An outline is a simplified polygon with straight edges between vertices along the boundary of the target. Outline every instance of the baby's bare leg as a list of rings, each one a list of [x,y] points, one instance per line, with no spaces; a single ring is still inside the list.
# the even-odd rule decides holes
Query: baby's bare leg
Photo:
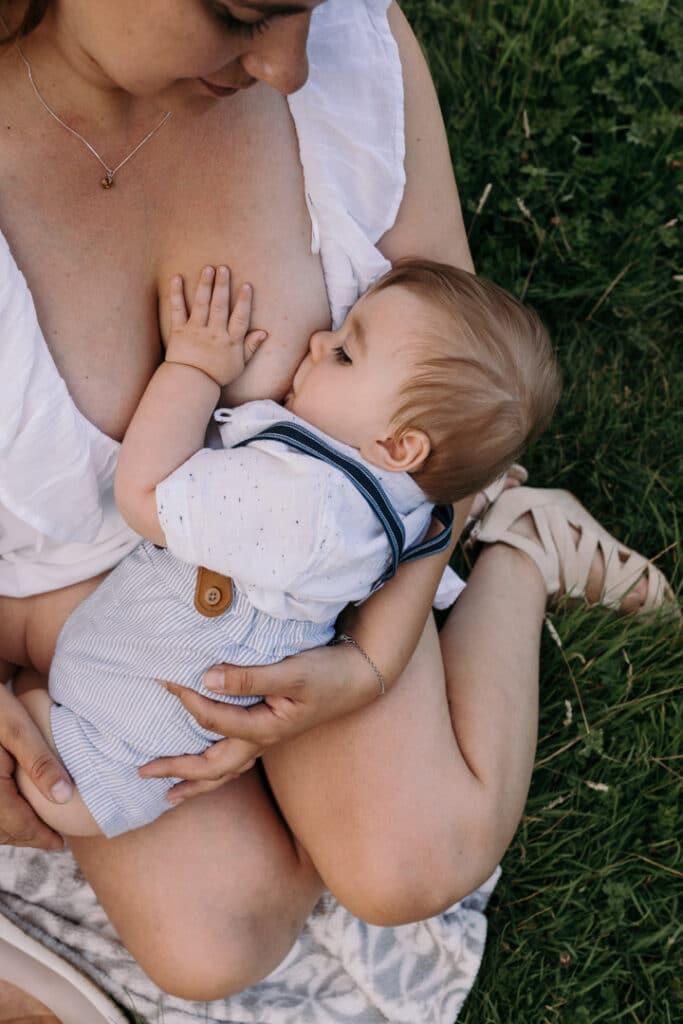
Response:
[[[73,610],[87,597],[108,574],[105,572],[93,578],[79,582],[68,587],[35,596],[32,600],[33,604],[32,613],[27,624],[26,640],[29,659],[28,664],[42,674],[47,675],[54,653],[56,641],[64,623]]]
[[[43,821],[58,832],[68,836],[92,836],[101,835],[100,830],[77,790],[69,803],[58,805],[46,799],[31,780],[26,772],[18,766],[16,772],[16,781],[18,789]],[[59,755],[53,740],[50,725],[50,709],[52,702],[46,689],[42,687],[29,688],[26,682],[22,683],[21,676],[15,685],[15,693],[27,709],[53,751]]]
[[[64,623],[73,610],[90,594],[107,574],[103,573],[98,576],[60,589],[23,598],[0,596],[0,682],[6,682],[17,667],[31,667],[45,675],[48,673],[58,636]]]

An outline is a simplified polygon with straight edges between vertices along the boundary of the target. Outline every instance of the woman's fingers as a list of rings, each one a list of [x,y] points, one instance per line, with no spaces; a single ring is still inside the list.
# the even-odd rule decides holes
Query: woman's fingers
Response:
[[[177,784],[168,791],[167,800],[170,804],[175,805],[195,796],[210,792],[228,783],[238,776],[230,774],[215,780],[193,781],[184,781]],[[255,760],[245,765],[244,772],[255,766]]]
[[[211,792],[217,789],[231,781],[233,777],[227,777],[223,779],[207,781],[184,781],[177,784],[169,790],[166,800],[169,804],[174,805],[183,802],[189,798]]]
[[[8,845],[39,848],[48,851],[62,850],[64,847],[63,840],[37,817],[27,802],[18,794],[12,776],[8,777],[3,770],[0,776],[0,845]]]
[[[63,767],[48,748],[39,731],[22,705],[5,687],[0,686],[0,843],[22,846],[34,846],[48,850],[63,849],[63,843],[60,837],[46,826],[35,814],[30,806],[17,792],[14,777],[15,761],[19,762],[46,798],[57,803],[65,803],[73,794],[73,785]]]
[[[336,653],[334,648],[323,648],[293,657],[289,657],[269,666],[244,666],[223,664],[210,668],[203,677],[204,687],[214,692],[246,697],[269,695],[275,696],[285,694],[293,698],[303,690],[312,679],[318,678],[317,672],[328,659],[314,657],[315,655]]]
[[[229,738],[213,744],[202,754],[158,759],[140,768],[142,777],[177,777],[192,783],[222,784],[247,770],[266,748],[294,737],[324,722],[349,713],[367,704],[378,695],[377,679],[373,670],[354,648],[345,645],[315,649],[289,658],[270,666],[216,666],[205,675],[205,683],[215,690],[237,696],[263,696],[262,702],[247,707],[213,700],[186,687],[159,680],[160,684],[176,697],[203,728]],[[206,790],[183,786],[172,789],[171,801]]]
[[[326,721],[354,711],[368,703],[377,696],[377,680],[373,672],[354,649],[344,646],[317,649],[284,660],[274,665],[253,667],[219,666],[211,670],[224,692],[244,696],[264,695],[262,702],[246,707],[212,700],[189,689],[172,683],[162,683],[169,692],[176,696],[202,727],[231,739],[226,747],[223,740],[209,747],[205,753],[196,757],[156,760],[140,771],[145,775],[166,775],[195,780],[214,780],[236,770],[236,762],[241,759],[241,771],[249,760],[275,744],[290,739]],[[249,755],[247,745],[252,745],[254,753]],[[238,741],[244,741],[245,747],[237,747]]]
[[[45,740],[37,726],[19,700],[4,687],[0,685],[0,746],[14,758],[28,774],[31,780],[48,800],[60,804],[65,803],[72,798],[74,790],[73,784],[68,774]]]
[[[163,685],[168,691],[178,698],[186,709],[203,728],[227,737],[235,737],[262,748],[278,741],[282,733],[282,726],[292,719],[295,701],[290,698],[274,698],[277,703],[276,709],[263,702],[248,707],[216,701],[199,694],[188,688],[164,681]],[[199,758],[208,758],[208,752],[214,748],[210,748]]]
[[[138,773],[144,778],[177,777],[185,780],[212,782],[221,785],[250,769],[262,752],[261,748],[239,739],[225,739],[215,743],[200,755],[186,755],[175,757],[159,758],[140,768]]]

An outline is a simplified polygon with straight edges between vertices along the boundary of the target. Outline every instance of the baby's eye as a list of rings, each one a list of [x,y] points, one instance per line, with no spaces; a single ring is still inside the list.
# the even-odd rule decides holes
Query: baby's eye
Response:
[[[339,363],[346,365],[352,364],[352,361],[342,346],[338,346],[333,349],[333,351]]]

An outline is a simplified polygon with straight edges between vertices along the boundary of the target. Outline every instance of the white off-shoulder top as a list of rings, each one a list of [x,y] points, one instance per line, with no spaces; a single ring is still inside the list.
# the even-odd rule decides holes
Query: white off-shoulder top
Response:
[[[92,424],[76,407],[45,343],[29,287],[0,232],[0,595],[21,597],[62,587],[114,567],[140,540],[121,519],[113,499],[113,480],[120,445]],[[333,323],[338,326],[350,306],[377,276],[390,267],[375,245],[394,222],[405,189],[403,87],[399,54],[386,17],[389,0],[327,0],[313,14],[309,45],[310,76],[304,87],[288,99],[298,137],[312,231],[312,252],[320,252]]]

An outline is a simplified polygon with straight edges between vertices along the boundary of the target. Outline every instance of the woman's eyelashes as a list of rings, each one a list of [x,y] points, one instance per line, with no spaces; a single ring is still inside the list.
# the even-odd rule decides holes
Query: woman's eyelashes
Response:
[[[244,22],[237,18],[222,4],[218,2],[211,2],[210,7],[212,13],[222,26],[230,31],[234,31],[252,38],[268,29],[273,17],[266,17],[254,22]]]
[[[334,348],[333,351],[336,357],[337,361],[345,365],[349,365],[352,364],[352,360],[348,355],[343,346],[340,345]]]

